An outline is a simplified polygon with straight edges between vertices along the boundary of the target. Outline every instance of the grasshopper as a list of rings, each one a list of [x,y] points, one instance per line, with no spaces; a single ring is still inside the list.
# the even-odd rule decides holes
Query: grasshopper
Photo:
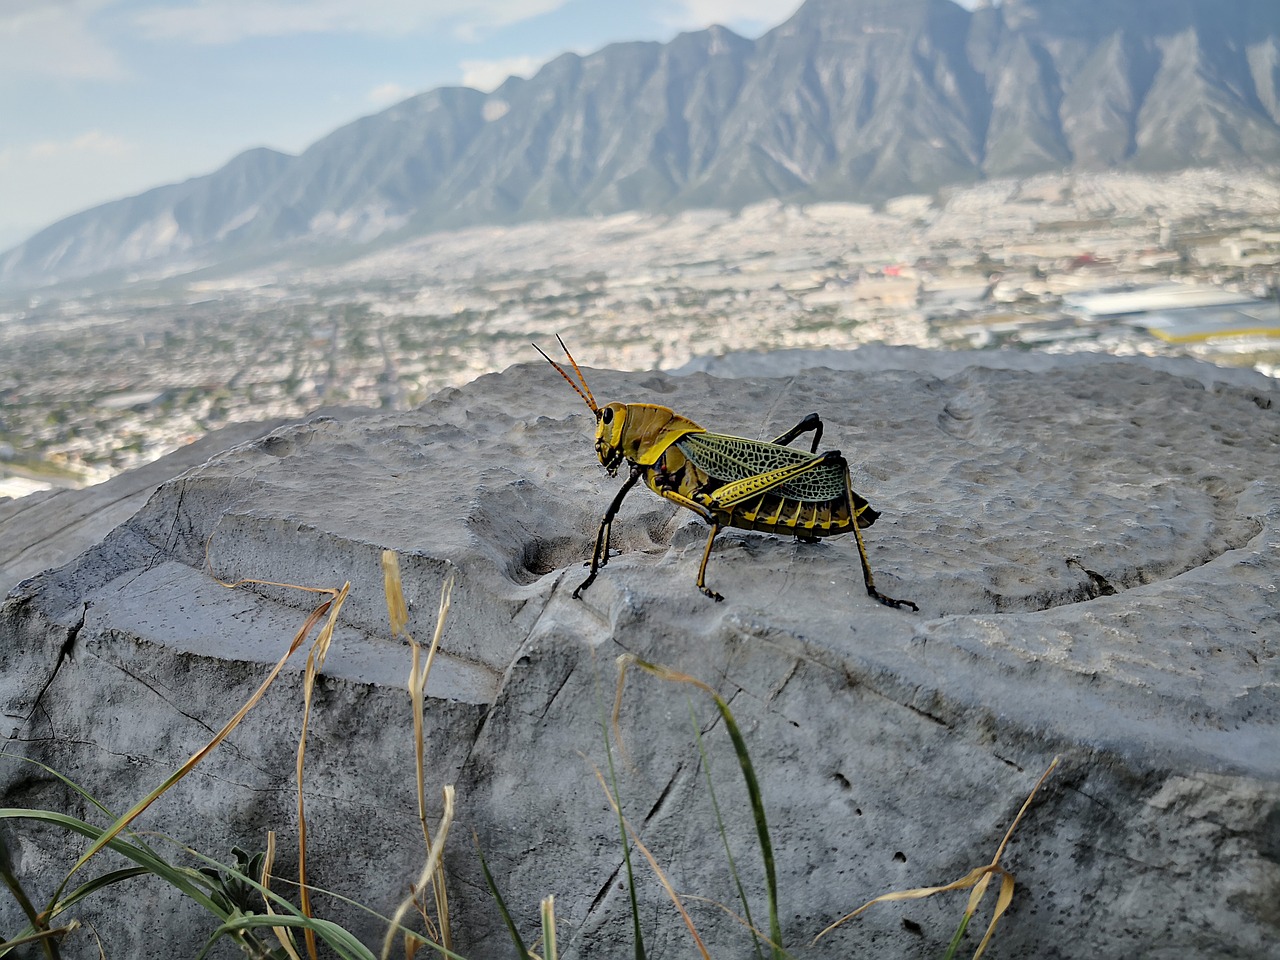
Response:
[[[770,443],[711,432],[666,406],[615,402],[598,406],[578,365],[561,339],[557,338],[578,380],[534,344],[535,348],[574,389],[596,417],[595,453],[611,477],[626,460],[631,471],[605,512],[596,537],[589,575],[572,593],[578,599],[608,562],[611,525],[626,495],[641,478],[654,493],[697,514],[711,527],[695,582],[701,592],[717,602],[724,598],[705,584],[706,567],[716,535],[726,526],[772,533],[791,533],[805,543],[852,532],[857,543],[867,594],[887,606],[919,610],[914,602],[887,597],[876,589],[860,529],[871,526],[880,514],[852,489],[848,465],[839,451],[816,452],[824,426],[815,412]],[[810,452],[788,446],[798,435],[813,432]]]

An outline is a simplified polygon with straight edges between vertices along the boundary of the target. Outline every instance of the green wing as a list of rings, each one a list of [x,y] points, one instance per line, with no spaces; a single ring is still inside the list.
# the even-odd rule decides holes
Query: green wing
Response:
[[[818,456],[795,448],[733,436],[708,433],[691,433],[680,438],[674,444],[693,464],[712,477],[725,483],[738,481],[789,465],[816,460]],[[776,488],[771,492],[803,502],[822,502],[843,498],[848,490],[846,468],[842,462],[822,464]]]

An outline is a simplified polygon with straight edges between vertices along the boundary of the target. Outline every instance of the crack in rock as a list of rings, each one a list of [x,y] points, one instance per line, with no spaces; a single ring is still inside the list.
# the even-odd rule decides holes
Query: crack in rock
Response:
[[[39,708],[46,693],[54,682],[63,665],[70,657],[77,639],[84,626],[90,604],[86,602],[81,604],[81,609],[77,620],[67,630],[67,635],[60,648],[53,669],[38,692],[30,709],[23,719],[23,726],[28,725]]]

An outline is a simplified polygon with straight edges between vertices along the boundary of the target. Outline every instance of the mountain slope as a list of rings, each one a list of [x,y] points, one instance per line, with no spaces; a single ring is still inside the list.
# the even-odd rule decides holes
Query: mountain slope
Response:
[[[808,0],[790,19],[753,42],[718,26],[660,43],[621,43],[586,56],[562,54],[528,80],[512,78],[490,94],[463,88],[437,89],[335,130],[296,158],[261,149],[243,154],[213,174],[85,211],[54,224],[0,258],[0,283],[34,285],[116,269],[197,264],[279,252],[296,244],[356,243],[445,227],[549,217],[711,206],[733,208],[763,199],[871,201],[954,183],[1067,168],[1165,171],[1188,166],[1280,162],[1280,3],[1264,0],[1014,0],[968,12],[950,0]]]
[[[0,281],[16,279],[37,282],[82,275],[180,257],[192,251],[220,243],[260,217],[262,204],[297,159],[262,147],[238,155],[215,173],[153,190],[84,211],[56,223],[0,257]]]

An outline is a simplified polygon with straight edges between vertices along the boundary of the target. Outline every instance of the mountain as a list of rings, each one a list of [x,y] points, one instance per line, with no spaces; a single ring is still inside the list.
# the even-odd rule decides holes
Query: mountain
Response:
[[[328,244],[356,244],[448,227],[633,210],[666,211],[699,206],[734,208],[764,199],[873,201],[950,184],[1063,169],[1165,171],[1192,166],[1280,162],[1280,5],[1272,0],[1016,0],[968,11],[949,0],[809,0],[787,21],[753,42],[721,27],[681,35],[668,43],[619,43],[585,57],[564,53],[527,80],[512,77],[491,94],[459,87],[435,89],[334,131],[295,158],[261,148],[241,155],[213,174],[84,211],[54,224],[0,257],[0,283],[22,286],[137,268],[174,270]]]
[[[175,261],[194,251],[221,245],[256,217],[262,202],[297,159],[262,147],[239,154],[217,172],[82,211],[51,225],[0,258],[0,281],[46,282],[160,261]]]

